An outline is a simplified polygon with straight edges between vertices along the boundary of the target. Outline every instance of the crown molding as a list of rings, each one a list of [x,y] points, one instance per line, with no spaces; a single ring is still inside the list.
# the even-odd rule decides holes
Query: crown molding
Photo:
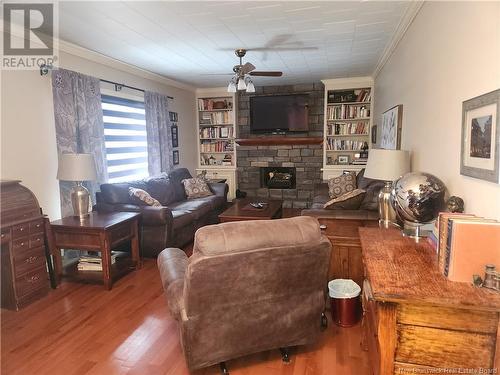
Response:
[[[383,52],[379,61],[372,75],[375,79],[376,78],[391,56],[395,50],[411,24],[419,12],[424,3],[424,0],[417,0],[415,1],[411,1],[405,13],[401,19],[391,40],[387,45]]]
[[[161,75],[124,62],[102,54],[60,39],[58,40],[59,46],[59,50],[72,55],[76,56],[126,72],[161,84],[172,86],[177,88],[195,92],[196,88],[190,85],[180,82],[174,80]]]

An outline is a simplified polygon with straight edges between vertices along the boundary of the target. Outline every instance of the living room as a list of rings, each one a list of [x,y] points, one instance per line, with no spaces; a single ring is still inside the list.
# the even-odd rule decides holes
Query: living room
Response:
[[[499,97],[500,93],[500,1],[489,2],[357,2],[218,2],[64,2],[52,3],[51,55],[14,51],[32,43],[40,48],[47,40],[33,24],[27,29],[18,13],[30,8],[3,2],[4,40],[1,75],[2,371],[6,374],[136,374],[232,373],[237,374],[386,374],[422,371],[499,371],[500,293],[494,290],[500,274],[485,265],[500,267]],[[449,262],[454,236],[438,238],[452,222],[456,236],[478,223],[485,231],[464,237],[457,246],[472,242],[468,263],[481,265],[463,280],[421,255],[433,247],[440,262]],[[361,294],[353,298],[356,318],[349,328],[328,296],[328,280],[353,279]],[[127,263],[111,247],[124,247]],[[29,55],[39,56],[37,64],[29,66]],[[472,274],[485,280],[472,287]],[[67,262],[73,262],[74,272],[69,276]],[[43,16],[48,8],[31,9]],[[295,115],[284,108],[300,107]],[[474,144],[477,128],[483,135]],[[317,326],[306,320],[313,314]],[[284,279],[288,286],[275,286]]]

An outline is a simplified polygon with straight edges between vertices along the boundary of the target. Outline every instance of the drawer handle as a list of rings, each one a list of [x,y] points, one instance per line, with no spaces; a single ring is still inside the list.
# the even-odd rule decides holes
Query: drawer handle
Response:
[[[20,231],[24,231],[24,227],[22,227],[21,226]]]
[[[41,241],[41,238],[36,238],[35,241],[37,242]]]
[[[2,233],[1,236],[1,238],[5,238],[5,234]]]
[[[33,283],[39,280],[39,276],[35,275],[31,276],[28,280],[27,278],[27,282],[32,283]]]
[[[27,263],[31,264],[35,262],[38,258],[37,256],[32,256],[28,258],[25,261],[25,263]]]
[[[36,228],[40,228],[40,224],[36,224]]]
[[[26,244],[24,242],[21,242],[20,246],[22,247]]]

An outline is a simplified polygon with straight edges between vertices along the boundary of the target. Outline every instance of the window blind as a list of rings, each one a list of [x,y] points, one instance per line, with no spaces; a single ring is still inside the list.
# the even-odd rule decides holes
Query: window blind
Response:
[[[136,100],[102,94],[102,103],[105,142],[107,161],[108,182],[114,183],[139,179],[148,176],[148,166],[147,137],[144,101]]]

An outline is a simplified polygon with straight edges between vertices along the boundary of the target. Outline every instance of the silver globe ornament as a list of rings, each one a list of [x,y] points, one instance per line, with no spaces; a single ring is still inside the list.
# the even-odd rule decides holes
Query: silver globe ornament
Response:
[[[445,196],[446,188],[443,182],[438,178],[432,174],[421,172],[412,172],[404,175],[394,182],[391,194],[391,201],[397,215],[404,223],[404,234],[414,237],[421,237],[420,226],[431,222],[437,218],[439,213],[443,209],[445,202]]]

